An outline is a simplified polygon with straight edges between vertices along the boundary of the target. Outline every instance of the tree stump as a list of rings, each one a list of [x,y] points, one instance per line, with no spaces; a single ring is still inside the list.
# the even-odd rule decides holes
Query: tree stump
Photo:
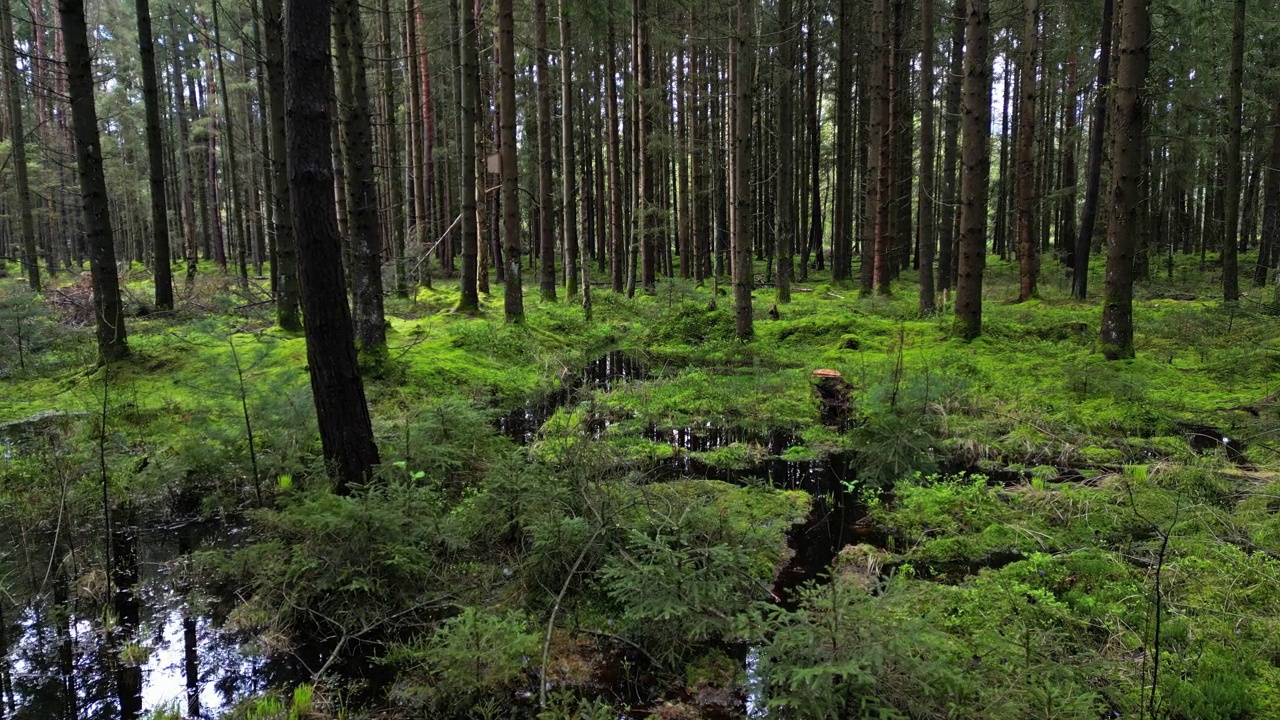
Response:
[[[812,376],[815,381],[815,391],[822,403],[821,416],[822,422],[827,425],[843,425],[848,421],[852,407],[852,395],[853,387],[838,370],[823,368],[812,371]]]

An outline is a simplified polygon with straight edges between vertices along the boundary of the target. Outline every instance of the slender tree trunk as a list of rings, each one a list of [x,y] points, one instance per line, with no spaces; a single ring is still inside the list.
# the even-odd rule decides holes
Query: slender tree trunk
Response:
[[[610,253],[612,290],[616,293],[623,293],[625,280],[625,247],[623,213],[623,195],[620,150],[619,123],[619,104],[616,62],[617,48],[613,17],[610,12],[607,29],[606,58],[607,109],[608,177],[610,196],[609,206],[610,220]]]
[[[990,9],[988,0],[968,0],[967,11],[963,90],[963,132],[959,260],[960,264],[955,307],[955,333],[966,339],[972,339],[981,334],[982,306],[982,285],[986,254],[987,213],[990,169],[991,69],[989,54]]]
[[[782,33],[779,66],[783,73],[778,79],[778,144],[777,193],[777,256],[776,297],[778,303],[789,303],[791,299],[791,285],[794,272],[794,255],[796,215],[795,210],[794,185],[793,119],[795,70],[799,30],[792,11],[793,0],[779,0],[779,22]]]
[[[335,491],[343,495],[355,484],[368,482],[379,459],[357,360],[352,323],[346,300],[336,213],[331,143],[333,80],[330,59],[331,0],[286,0],[286,114],[287,152],[294,226],[297,236],[309,372],[325,460],[335,478]]]
[[[464,312],[477,312],[479,308],[478,277],[478,262],[479,240],[477,220],[477,166],[476,131],[478,120],[480,88],[476,21],[471,8],[467,7],[460,15],[461,26],[459,37],[461,65],[459,96],[460,100],[461,190],[461,233],[463,262],[458,310]]]
[[[302,329],[299,313],[300,295],[298,274],[297,241],[294,234],[292,201],[289,185],[289,165],[287,161],[285,76],[283,34],[284,20],[280,0],[263,0],[271,154],[273,196],[276,204],[275,221],[276,260],[279,265],[276,301],[277,324],[284,330],[294,332]]]
[[[560,0],[559,26],[560,36],[561,111],[562,121],[561,130],[562,230],[567,294],[572,297],[578,293],[579,274],[578,265],[579,257],[578,218],[577,205],[579,201],[576,179],[576,166],[574,120],[574,99],[575,91],[572,75],[571,29],[566,0]],[[584,273],[589,265],[588,258],[583,254],[582,261]],[[584,302],[590,302],[584,295]]]
[[[1035,137],[1037,92],[1036,87],[1036,68],[1039,28],[1040,0],[1025,0],[1025,24],[1022,40],[1021,72],[1017,161],[1017,229],[1019,248],[1020,287],[1019,300],[1025,302],[1037,294],[1039,245],[1036,235],[1035,198]]]
[[[1084,205],[1081,217],[1080,232],[1076,242],[1073,263],[1073,295],[1078,299],[1086,299],[1090,250],[1092,246],[1099,199],[1104,142],[1107,129],[1107,106],[1109,95],[1113,21],[1116,0],[1103,0],[1103,14],[1101,28],[1094,114],[1091,130]]]
[[[1149,0],[1123,0],[1119,26],[1119,60],[1114,97],[1113,117],[1115,125],[1112,150],[1113,163],[1111,197],[1113,212],[1108,228],[1107,269],[1101,333],[1103,352],[1108,360],[1134,358],[1132,311],[1134,261],[1138,232],[1142,154],[1145,132],[1144,116],[1145,86],[1149,63],[1150,19]]]
[[[83,0],[59,0],[59,11],[67,69],[68,85],[85,231],[89,250],[100,363],[108,363],[125,358],[129,355],[123,305],[121,299],[108,197],[103,166],[103,155],[99,138],[94,82]]]
[[[538,230],[541,277],[540,289],[543,300],[552,301],[557,300],[555,260],[554,215],[552,203],[552,179],[553,159],[551,119],[551,83],[548,66],[548,13],[546,0],[534,0],[534,21],[536,41],[535,57],[537,121],[538,167]]]
[[[854,195],[853,188],[855,184],[853,140],[855,125],[852,105],[855,68],[853,56],[855,42],[853,34],[855,3],[851,0],[840,0],[838,14],[838,64],[836,70],[837,81],[835,115],[835,175],[831,240],[831,276],[833,281],[849,280],[852,276]],[[868,251],[870,247],[864,223],[860,257],[862,293],[867,294],[871,291],[871,278]],[[878,200],[868,185],[867,208],[872,208]],[[874,8],[878,9],[884,0],[872,0]],[[874,174],[874,170],[868,169],[868,175]],[[877,164],[880,155],[875,151]]]
[[[894,72],[892,61],[893,48],[890,12],[890,0],[873,0],[872,19],[872,65],[870,79],[871,118],[869,128],[872,137],[869,147],[868,181],[875,184],[876,201],[867,220],[874,225],[873,268],[873,289],[880,294],[888,294],[890,290],[890,254],[892,250],[892,222],[894,139],[893,89],[890,85]]]
[[[520,218],[518,200],[518,169],[516,151],[515,56],[513,0],[497,0],[498,14],[498,46],[500,73],[499,113],[500,117],[500,148],[502,179],[503,232],[504,261],[506,265],[504,299],[506,320],[510,323],[523,322],[524,316],[521,279],[520,246]]]
[[[1060,261],[1070,256],[1077,233],[1075,213],[1078,186],[1076,162],[1077,132],[1079,107],[1078,98],[1078,48],[1073,46],[1068,63],[1068,71],[1067,88],[1064,94],[1064,126],[1062,136],[1062,197],[1060,210],[1061,220],[1055,242]]]
[[[1228,142],[1226,152],[1226,175],[1224,192],[1225,216],[1225,235],[1222,249],[1224,302],[1234,302],[1239,298],[1238,258],[1242,157],[1241,159],[1243,107],[1243,62],[1245,38],[1246,0],[1235,0],[1233,26],[1228,108]]]
[[[749,339],[753,333],[752,293],[754,278],[748,223],[751,215],[748,164],[750,146],[753,63],[753,49],[751,36],[754,31],[753,17],[755,0],[738,0],[736,24],[731,42],[730,75],[732,83],[730,137],[731,184],[730,231],[733,260],[732,273],[734,297],[735,331],[741,340]]]
[[[3,51],[3,67],[0,71],[4,76],[10,128],[11,150],[10,162],[14,165],[15,186],[17,191],[22,243],[22,264],[31,290],[38,291],[42,289],[36,243],[36,234],[31,204],[26,151],[26,142],[21,99],[21,76],[16,61],[13,43],[14,36],[10,8],[7,0],[0,0],[0,41]],[[154,101],[154,67],[152,67],[152,95],[150,100]],[[172,293],[170,289],[168,307],[172,308]],[[157,277],[157,296],[160,292],[159,276]]]
[[[359,350],[375,363],[386,353],[386,323],[384,314],[381,266],[381,236],[378,224],[378,200],[374,174],[373,141],[361,11],[357,0],[335,0],[333,7],[335,21],[343,27],[337,35],[336,60],[339,66],[339,83],[346,86],[338,95],[351,100],[341,110],[347,172],[348,215],[354,259],[352,275],[355,335]]]
[[[936,309],[933,268],[936,243],[935,211],[933,202],[936,182],[934,169],[935,153],[934,124],[934,61],[935,49],[934,32],[935,16],[933,0],[921,0],[921,43],[922,51],[920,65],[920,183],[918,197],[919,237],[919,282],[920,292],[919,307],[922,315],[931,315]]]
[[[392,28],[392,12],[389,0],[381,0],[380,13],[381,30],[385,59],[381,91],[386,109],[386,155],[389,162],[387,187],[390,202],[389,225],[392,252],[394,256],[394,283],[396,295],[403,298],[408,296],[407,269],[405,255],[405,223],[402,216],[404,204],[404,172],[400,163],[401,139],[399,128],[395,87],[396,72],[400,62],[395,58],[396,38]]]
[[[135,0],[139,40],[148,150],[155,267],[155,300],[157,309],[170,310],[174,305],[168,224],[167,199],[165,192],[165,174],[155,58],[149,0]]]
[[[1280,82],[1276,82],[1274,90],[1275,98],[1271,120],[1271,143],[1269,160],[1266,164],[1262,220],[1262,237],[1258,264],[1255,274],[1255,285],[1262,287],[1266,283],[1271,269],[1277,266],[1280,255]],[[1274,309],[1280,313],[1280,306]]]
[[[641,283],[645,292],[653,292],[656,280],[656,241],[657,205],[654,162],[651,141],[653,130],[653,111],[649,97],[652,85],[652,68],[647,0],[634,0],[634,56],[633,75],[636,84],[635,107],[635,129],[637,141],[637,174],[636,233],[641,265]]]

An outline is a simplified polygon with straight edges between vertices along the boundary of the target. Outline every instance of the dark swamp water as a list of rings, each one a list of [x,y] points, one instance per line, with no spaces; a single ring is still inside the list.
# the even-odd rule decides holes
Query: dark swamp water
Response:
[[[221,718],[238,701],[268,688],[305,682],[307,675],[296,663],[269,664],[241,650],[241,638],[222,628],[231,603],[193,597],[177,569],[187,552],[213,548],[229,549],[249,539],[247,525],[188,523],[162,527],[131,527],[123,522],[113,541],[112,597],[104,604],[105,589],[89,590],[64,584],[42,594],[41,600],[8,610],[0,620],[0,643],[6,661],[0,671],[0,716],[22,720],[131,720],[161,709],[178,710],[183,718]],[[866,540],[857,522],[864,514],[844,483],[855,475],[849,458],[838,456],[809,461],[788,461],[777,458],[796,440],[782,431],[764,436],[708,427],[648,433],[650,439],[676,447],[675,457],[654,462],[648,471],[655,480],[702,476],[737,484],[760,484],[809,492],[815,500],[809,519],[793,528],[788,541],[794,556],[777,580],[774,597],[785,606],[793,603],[794,590],[807,581],[819,578],[845,545]],[[625,353],[612,351],[562,379],[560,390],[497,416],[494,429],[521,446],[531,444],[552,412],[593,390],[608,390],[650,378],[646,365]],[[728,470],[701,463],[687,454],[713,450],[735,443],[757,444],[771,458],[748,468]],[[634,686],[618,692],[638,699]],[[750,665],[746,648],[742,658]]]

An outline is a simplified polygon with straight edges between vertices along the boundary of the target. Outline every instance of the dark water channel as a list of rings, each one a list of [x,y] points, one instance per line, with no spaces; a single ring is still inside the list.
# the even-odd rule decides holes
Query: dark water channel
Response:
[[[786,460],[779,457],[790,447],[799,443],[796,437],[780,430],[766,435],[714,426],[665,430],[650,428],[646,435],[652,441],[672,446],[676,450],[671,458],[653,461],[647,471],[656,479],[709,478],[740,485],[763,485],[786,490],[803,490],[813,498],[813,508],[806,521],[794,527],[788,537],[794,556],[779,578],[774,592],[784,604],[791,604],[795,588],[822,575],[845,545],[866,539],[857,522],[866,515],[849,484],[855,477],[855,470],[849,456],[834,455],[812,460]],[[497,417],[497,431],[523,446],[535,441],[543,425],[556,411],[592,391],[611,391],[626,384],[644,381],[652,377],[643,362],[622,351],[612,351],[587,364],[579,373],[562,378],[561,387],[551,395],[529,402]],[[756,446],[767,459],[744,468],[726,469],[700,461],[690,453],[706,453],[737,443]],[[597,439],[606,427],[602,421],[592,428]]]
[[[240,651],[238,639],[221,629],[219,607],[191,598],[174,572],[175,562],[191,549],[234,544],[244,529],[187,524],[180,528],[144,531],[124,525],[114,535],[111,598],[105,605],[100,598],[107,593],[104,576],[90,573],[81,582],[58,582],[47,595],[18,609],[16,616],[4,618],[5,667],[3,674],[5,717],[27,720],[132,720],[158,710],[176,710],[185,718],[217,718],[237,700],[266,687],[260,662]]]

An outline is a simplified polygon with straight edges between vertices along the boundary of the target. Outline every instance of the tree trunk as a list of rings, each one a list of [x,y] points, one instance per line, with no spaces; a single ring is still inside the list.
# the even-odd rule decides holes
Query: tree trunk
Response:
[[[22,264],[30,289],[38,292],[42,289],[36,245],[36,234],[32,210],[26,153],[25,132],[20,91],[22,82],[14,51],[11,11],[7,0],[0,0],[0,41],[3,51],[3,67],[0,71],[4,75],[6,96],[10,126],[11,150],[10,162],[14,165],[15,183],[18,198],[22,243]],[[172,293],[170,289],[168,307],[172,308]],[[153,80],[151,101],[154,101],[154,84]],[[159,278],[157,278],[157,294],[159,294]],[[154,79],[154,66],[151,75]]]
[[[730,200],[730,240],[733,258],[732,275],[736,335],[744,341],[753,335],[752,291],[754,282],[750,237],[748,227],[751,209],[747,167],[750,145],[753,63],[751,35],[754,31],[753,14],[755,0],[738,0],[736,24],[731,42],[730,75],[732,86],[729,138],[731,171]]]
[[[890,0],[873,0],[872,19],[872,53],[870,79],[871,118],[869,128],[872,138],[869,145],[868,182],[874,183],[876,202],[869,209],[872,213],[865,220],[874,227],[872,286],[878,294],[889,294],[892,221],[894,137],[893,89],[890,85],[894,72],[892,61],[893,48],[890,9]],[[868,261],[864,254],[863,262]]]
[[[963,132],[958,285],[956,291],[955,322],[954,331],[964,339],[972,339],[981,334],[982,304],[982,285],[986,254],[987,209],[990,171],[991,67],[989,56],[990,0],[968,0],[964,62],[963,96]]]
[[[1224,302],[1235,302],[1239,296],[1238,263],[1239,228],[1240,220],[1242,123],[1243,107],[1243,62],[1245,38],[1246,0],[1235,0],[1233,26],[1228,108],[1228,141],[1225,160],[1226,174],[1224,193],[1225,217],[1225,233],[1222,249]]]
[[[579,201],[576,179],[576,166],[574,122],[574,89],[572,71],[571,27],[565,0],[560,0],[560,60],[562,119],[561,131],[562,229],[567,295],[574,296],[578,291],[579,274],[578,265],[579,257],[578,218],[577,205]],[[590,263],[585,254],[582,259],[584,273]],[[584,302],[590,302],[584,296]]]
[[[635,101],[635,130],[637,141],[637,175],[636,231],[641,267],[641,283],[645,292],[653,292],[656,280],[656,258],[655,227],[658,215],[656,207],[655,174],[651,144],[653,122],[649,96],[652,85],[651,49],[649,40],[650,30],[646,0],[634,0],[634,54],[633,75],[636,87]]]
[[[920,114],[920,182],[918,198],[919,236],[919,285],[920,289],[919,308],[922,315],[931,315],[936,309],[933,268],[936,243],[935,211],[933,202],[935,183],[934,161],[935,150],[934,127],[934,73],[933,69],[935,52],[934,29],[935,17],[933,0],[921,0],[921,7]]]
[[[478,269],[479,240],[477,218],[477,167],[476,130],[478,121],[480,86],[476,22],[472,8],[468,6],[459,13],[461,26],[459,37],[461,66],[459,95],[460,105],[461,219],[460,225],[463,257],[458,310],[462,312],[475,312],[479,311]]]
[[[285,80],[287,152],[294,226],[297,236],[309,371],[325,461],[335,478],[335,491],[345,495],[353,484],[368,482],[379,460],[358,364],[351,318],[347,306],[336,215],[331,143],[333,79],[330,62],[331,0],[286,0],[286,29],[287,47]]]
[[[1270,270],[1278,265],[1277,261],[1280,257],[1280,81],[1272,92],[1276,93],[1271,122],[1271,139],[1270,158],[1266,164],[1262,222],[1261,245],[1258,264],[1255,275],[1255,284],[1261,287],[1266,283]],[[1275,311],[1280,312],[1280,307],[1276,307]]]
[[[502,183],[503,229],[503,250],[506,270],[504,296],[506,322],[523,322],[524,316],[521,279],[520,246],[520,219],[518,199],[518,169],[516,153],[515,57],[513,0],[498,0],[498,49],[500,60],[500,147]]]
[[[1073,46],[1068,63],[1067,89],[1064,95],[1064,124],[1062,136],[1062,197],[1060,211],[1061,219],[1055,239],[1056,250],[1059,254],[1059,261],[1065,261],[1070,255],[1070,248],[1075,241],[1077,230],[1075,219],[1076,198],[1078,190],[1076,160],[1078,104],[1078,49]]]
[[[609,205],[610,223],[610,253],[612,290],[616,293],[623,293],[625,268],[624,258],[625,248],[623,214],[623,195],[620,152],[619,121],[619,105],[616,60],[617,50],[613,18],[610,12],[607,29],[606,58],[607,92],[607,138],[608,180],[610,195]]]
[[[778,303],[789,303],[791,299],[791,286],[794,269],[795,221],[793,130],[794,82],[799,29],[792,12],[793,0],[779,0],[779,22],[782,33],[779,66],[782,71],[778,87],[778,130],[777,205],[777,257],[776,298]]]
[[[386,154],[389,163],[387,184],[390,203],[390,219],[388,223],[391,240],[391,249],[394,256],[394,284],[396,296],[403,298],[408,297],[407,269],[405,255],[405,222],[403,217],[404,197],[404,171],[400,163],[401,139],[399,128],[395,87],[395,77],[399,62],[395,56],[396,36],[392,28],[392,13],[389,0],[381,0],[380,13],[381,29],[386,65],[383,72],[381,92],[386,109]]]
[[[854,113],[852,107],[855,66],[853,58],[855,40],[853,34],[855,8],[853,0],[840,0],[838,23],[838,57],[835,117],[836,131],[835,175],[831,240],[831,278],[836,282],[851,279],[852,273],[854,197],[854,150],[853,135],[855,131]],[[867,238],[864,225],[860,260],[864,293],[869,293],[871,289]],[[873,208],[877,200],[868,184],[867,209]],[[884,0],[871,0],[877,10]],[[874,169],[868,168],[868,177],[875,175]],[[873,151],[878,162],[878,152]],[[876,134],[872,132],[873,142]]]
[[[341,96],[350,98],[351,103],[341,108],[341,120],[345,142],[349,206],[348,213],[354,259],[352,275],[355,334],[359,350],[375,363],[386,353],[386,321],[384,315],[381,263],[381,237],[378,224],[378,200],[374,174],[372,127],[361,11],[357,0],[337,0],[334,4],[335,20],[345,28],[337,36],[336,61],[339,67],[339,82],[347,85]]]
[[[279,265],[276,300],[277,323],[284,330],[293,332],[302,329],[299,314],[299,290],[297,250],[297,241],[294,235],[292,203],[289,186],[285,113],[285,84],[283,34],[283,18],[280,0],[263,0],[271,152],[272,178],[272,192],[276,206],[274,215],[276,224],[275,229],[276,261]]]
[[[1107,128],[1107,106],[1109,94],[1114,7],[1116,0],[1103,0],[1103,13],[1100,37],[1094,116],[1091,130],[1084,205],[1081,217],[1080,232],[1076,242],[1073,261],[1073,295],[1078,299],[1086,299],[1090,250],[1092,246],[1099,199],[1104,142]]]
[[[1149,0],[1124,0],[1119,25],[1119,61],[1114,92],[1111,203],[1113,214],[1109,222],[1105,292],[1100,336],[1104,355],[1109,360],[1134,358],[1132,312],[1134,258],[1137,242],[1143,141],[1145,137],[1144,114],[1145,84],[1149,63],[1150,17]]]
[[[153,227],[155,288],[154,293],[157,310],[171,310],[174,305],[168,224],[167,199],[165,192],[164,146],[161,137],[160,111],[150,9],[148,0],[135,0],[138,29],[146,122],[151,200],[151,214]]]
[[[1021,73],[1017,159],[1017,225],[1020,285],[1019,302],[1025,302],[1037,294],[1039,244],[1036,237],[1035,188],[1036,66],[1039,28],[1040,0],[1026,0],[1024,32],[1022,38]]]
[[[125,358],[129,355],[123,305],[121,299],[108,197],[103,166],[103,156],[99,135],[92,64],[88,40],[83,0],[59,0],[59,15],[61,21],[80,189],[93,289],[99,363],[108,363]]]
[[[542,299],[554,302],[557,298],[556,286],[554,220],[552,201],[552,180],[553,159],[551,119],[551,83],[548,66],[548,14],[546,0],[534,0],[534,21],[536,42],[535,55],[538,159],[538,217],[537,232],[539,241],[541,278],[540,287]]]

